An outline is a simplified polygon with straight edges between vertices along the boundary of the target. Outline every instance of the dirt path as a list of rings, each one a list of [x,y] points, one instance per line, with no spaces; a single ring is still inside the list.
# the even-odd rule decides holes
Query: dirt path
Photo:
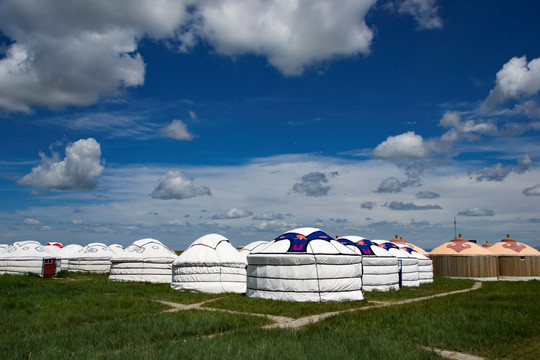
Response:
[[[157,300],[159,302],[172,308],[164,311],[166,312],[172,312],[190,310],[215,311],[224,312],[234,314],[262,317],[270,319],[274,323],[263,326],[263,329],[282,328],[299,328],[307,325],[316,323],[320,321],[337,315],[359,311],[364,311],[381,308],[419,302],[435,298],[470,292],[481,288],[483,282],[476,282],[471,288],[443,293],[422,297],[390,302],[376,301],[372,302],[374,305],[320,314],[312,315],[296,319],[288,317],[265,314],[244,312],[209,307],[204,305],[217,299],[208,300],[200,303],[186,305],[172,302]],[[458,360],[482,360],[483,358],[468,354],[427,347],[421,347],[426,350],[433,351],[446,358]]]

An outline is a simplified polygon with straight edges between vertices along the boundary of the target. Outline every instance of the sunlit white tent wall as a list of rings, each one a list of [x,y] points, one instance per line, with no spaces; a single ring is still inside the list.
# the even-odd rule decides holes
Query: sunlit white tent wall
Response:
[[[433,283],[433,267],[432,260],[426,256],[418,252],[412,248],[407,246],[400,246],[400,249],[407,252],[418,259],[418,279],[420,284],[427,283]]]
[[[278,237],[267,245],[256,249],[247,256],[248,263],[247,296],[260,298],[293,301],[354,301],[363,299],[362,284],[362,256],[334,240],[330,236],[319,229],[313,228],[298,228],[290,231]]]
[[[60,253],[61,267],[62,270],[68,270],[69,272],[69,259],[76,256],[75,254],[76,254],[83,248],[81,245],[77,244],[68,244],[62,248]]]
[[[242,248],[239,252],[243,255],[247,257],[247,255],[256,249],[260,247],[263,247],[267,245],[268,243],[268,241],[254,241],[256,242],[252,242],[243,247]]]
[[[367,239],[357,236],[344,236],[336,240],[362,255],[362,263],[363,267],[362,274],[363,291],[370,291],[376,290],[381,291],[387,291],[392,289],[399,290],[399,279],[398,258],[392,255],[385,249],[380,247],[376,244]]]
[[[119,253],[111,256],[111,268],[109,278],[110,280],[161,283],[171,283],[172,275],[172,264],[178,257],[175,253],[158,240],[148,238],[144,238],[136,241],[131,245]]]
[[[372,240],[376,243],[398,259],[398,263],[401,262],[401,276],[402,286],[412,287],[413,286],[419,286],[420,284],[418,271],[419,271],[418,263],[418,259],[416,257],[401,249],[396,245],[389,241],[383,240]]]
[[[173,273],[171,287],[178,290],[186,290],[203,292],[208,293],[222,293],[227,292],[244,293],[246,289],[246,260],[244,255],[240,254],[236,248],[231,245],[228,239],[221,235],[217,234],[208,234],[194,241],[187,250],[182,253],[173,263]]]
[[[4,252],[0,253],[0,274],[4,274],[23,275],[29,273],[40,275],[43,275],[43,269],[44,259],[49,259],[53,260],[54,256],[50,253],[46,247],[35,241],[20,241],[4,250]]]
[[[89,272],[96,273],[107,273],[110,271],[111,263],[111,257],[116,254],[106,245],[102,243],[90,243],[84,247],[72,257],[69,260],[69,271]]]

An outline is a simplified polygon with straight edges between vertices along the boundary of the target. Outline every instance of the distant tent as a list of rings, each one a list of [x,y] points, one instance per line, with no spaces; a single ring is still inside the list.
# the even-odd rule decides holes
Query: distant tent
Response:
[[[63,246],[61,243],[57,242],[50,242],[46,244],[45,243],[45,247],[50,255],[50,256],[55,258],[59,260],[58,263],[58,267],[57,272],[61,270],[65,270],[62,268],[62,260],[61,262],[63,251]],[[66,271],[68,269],[66,268],[65,268]]]
[[[429,254],[425,250],[418,246],[405,240],[401,237],[398,238],[398,234],[396,234],[394,239],[389,240],[395,244],[399,246],[400,248],[404,246],[411,248],[417,252],[423,255],[427,256]]]
[[[193,242],[173,263],[172,279],[171,288],[178,290],[187,290],[208,293],[222,293],[227,292],[244,293],[246,289],[246,262],[245,257],[236,250],[224,236],[217,234],[209,234],[201,237]]]
[[[122,245],[118,244],[111,244],[113,245],[108,245],[110,246],[108,247],[116,253],[121,253],[124,249],[124,247]]]
[[[418,270],[418,260],[416,257],[401,249],[395,244],[389,241],[383,240],[372,240],[376,243],[381,247],[387,250],[389,253],[398,258],[398,264],[401,263],[401,274],[402,286],[411,287],[420,285]]]
[[[145,238],[136,241],[121,252],[111,257],[111,267],[109,279],[119,281],[151,282],[152,283],[171,283],[172,275],[172,264],[178,257],[174,252],[157,240],[149,238]]]
[[[498,279],[498,260],[496,255],[490,251],[490,248],[483,247],[464,238],[459,233],[459,237],[454,237],[454,239],[438,246],[430,252],[430,257],[433,262],[434,275],[456,278],[469,278],[486,281]]]
[[[337,241],[359,253],[362,255],[362,263],[363,267],[362,274],[363,291],[370,291],[377,290],[380,291],[387,291],[391,289],[399,290],[399,279],[398,258],[392,255],[385,249],[367,239],[357,236],[345,236],[337,239]]]
[[[266,241],[254,241],[256,242],[252,242],[245,246],[240,249],[240,253],[246,256],[257,248],[266,246],[270,242]]]
[[[76,256],[74,255],[79,252],[83,247],[81,245],[77,244],[68,244],[62,248],[60,253],[61,265],[61,269],[70,271],[69,266],[69,259]]]
[[[407,252],[418,259],[418,277],[420,284],[427,283],[433,283],[433,269],[432,260],[426,256],[418,252],[412,248],[407,246],[402,246],[401,249]]]
[[[362,286],[362,256],[338,242],[321,230],[316,228],[299,228],[280,235],[266,246],[255,249],[247,257],[248,265],[247,290],[246,294],[250,297],[292,301],[354,301],[363,299]]]
[[[116,254],[106,245],[102,243],[90,243],[84,247],[72,257],[69,260],[69,271],[73,271],[97,273],[107,273],[110,271],[111,261],[111,257]]]
[[[540,280],[540,252],[527,244],[519,242],[511,238],[509,233],[507,237],[489,247],[487,249],[498,257],[498,273],[499,279],[522,280],[529,280],[533,279]]]
[[[18,242],[4,250],[0,255],[0,274],[4,274],[23,275],[29,273],[37,274],[41,276],[46,275],[53,275],[57,272],[56,267],[56,260],[52,254],[50,254],[46,247],[42,246],[39,242],[33,241],[26,241],[24,242]],[[53,265],[53,274],[48,274],[44,273],[44,266],[47,262]]]

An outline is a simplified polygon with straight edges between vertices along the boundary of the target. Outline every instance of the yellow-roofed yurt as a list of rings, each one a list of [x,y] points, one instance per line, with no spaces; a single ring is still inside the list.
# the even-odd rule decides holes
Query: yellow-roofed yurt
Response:
[[[537,250],[530,246],[512,239],[508,233],[507,237],[499,242],[491,245],[487,249],[498,257],[498,273],[499,279],[521,280],[540,279],[540,251]]]
[[[459,234],[459,236],[448,242],[441,244],[430,252],[429,255],[433,262],[433,275],[440,276],[458,278],[469,278],[481,280],[497,280],[498,276],[498,261],[497,256],[487,249],[475,243],[470,242]]]

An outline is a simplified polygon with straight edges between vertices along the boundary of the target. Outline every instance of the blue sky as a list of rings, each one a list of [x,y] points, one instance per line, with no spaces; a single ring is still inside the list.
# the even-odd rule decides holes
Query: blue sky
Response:
[[[142,237],[153,237],[176,249],[183,249],[200,236],[213,232],[224,234],[235,246],[272,238],[294,227],[313,226],[335,235],[357,235],[375,239],[391,239],[396,233],[428,250],[453,237],[455,216],[458,230],[465,238],[496,242],[510,233],[516,239],[540,248],[540,171],[537,164],[540,157],[540,25],[537,20],[540,4],[536,1],[473,1],[400,0],[310,1],[231,0],[139,1],[135,2],[4,0],[0,2],[0,244],[29,239],[84,244],[94,241],[127,245]]]

